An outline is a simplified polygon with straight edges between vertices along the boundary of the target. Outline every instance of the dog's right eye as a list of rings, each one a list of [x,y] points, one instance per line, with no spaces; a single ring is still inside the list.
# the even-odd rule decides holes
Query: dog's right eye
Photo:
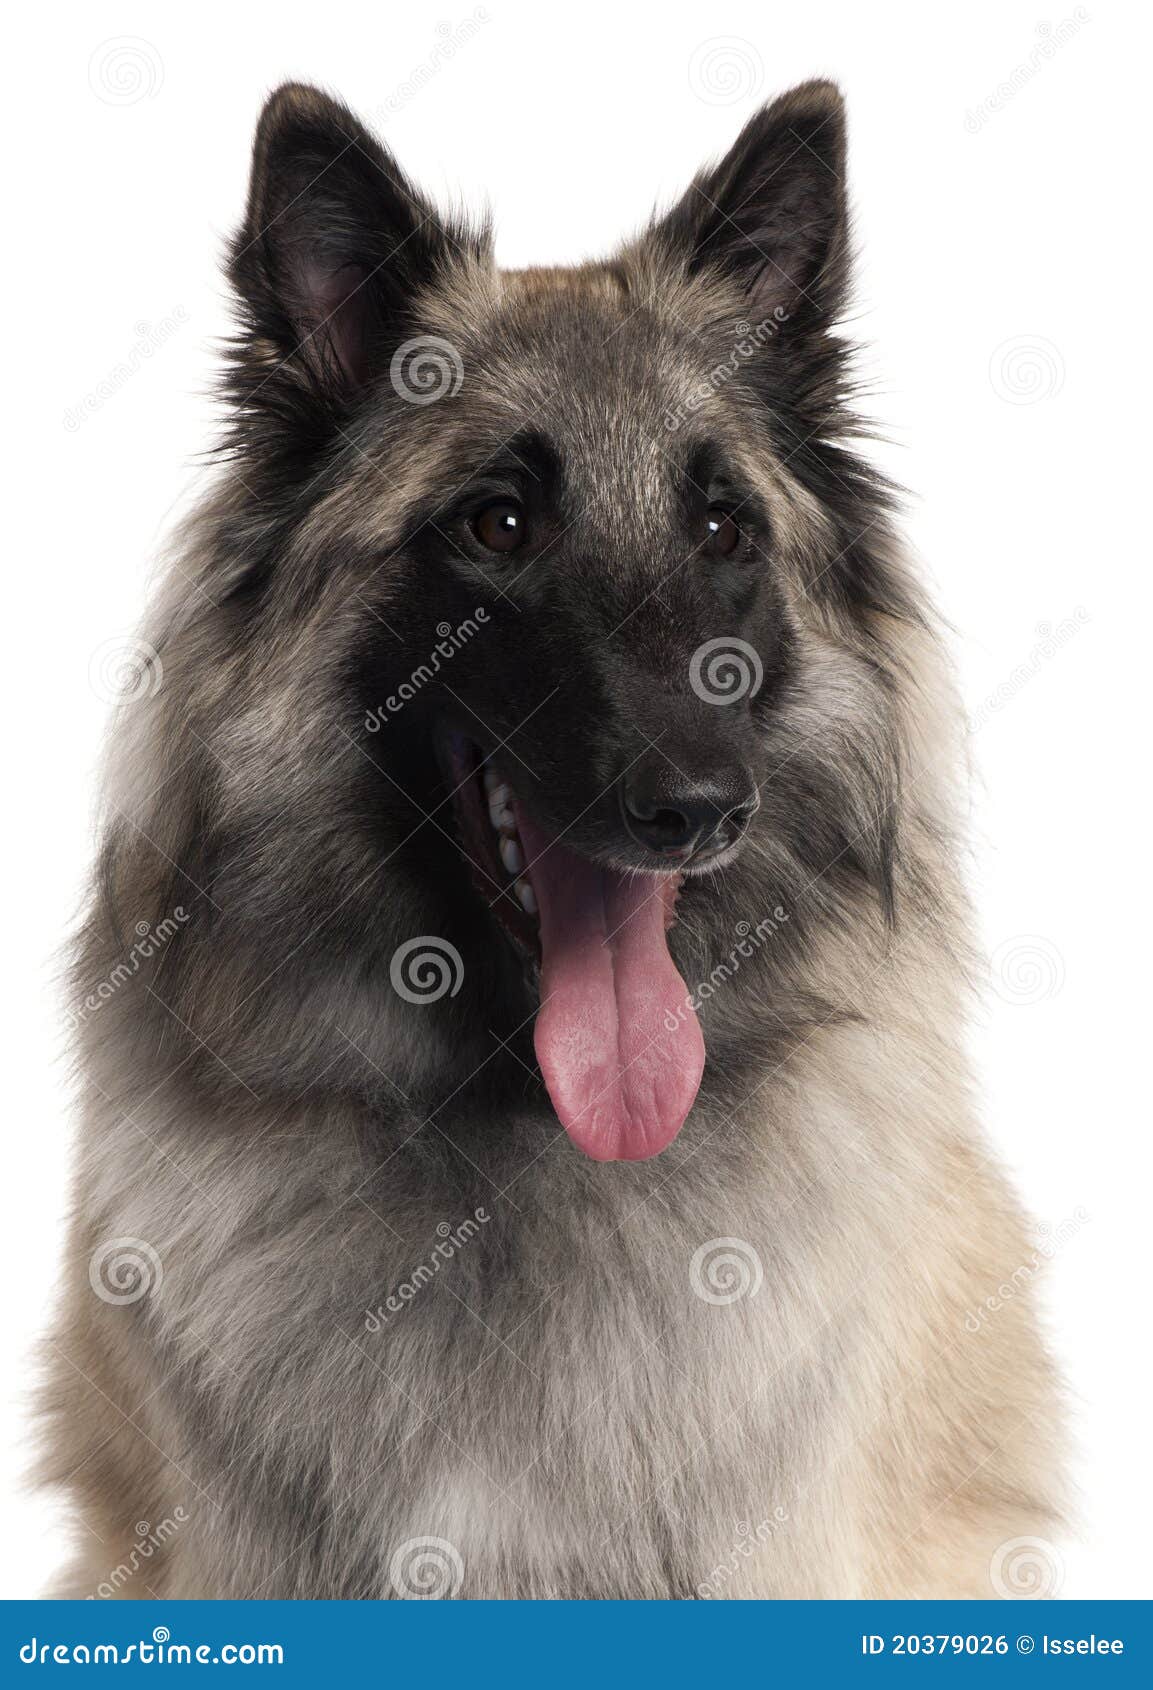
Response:
[[[519,504],[511,500],[498,500],[484,507],[472,520],[472,529],[478,540],[489,550],[499,553],[510,553],[522,546],[527,534],[527,523],[524,511]]]

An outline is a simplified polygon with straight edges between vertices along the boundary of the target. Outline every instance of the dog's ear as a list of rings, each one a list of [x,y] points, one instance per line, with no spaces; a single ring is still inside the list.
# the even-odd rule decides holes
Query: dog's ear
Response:
[[[748,299],[749,315],[761,320],[807,319],[827,323],[843,302],[846,277],[845,126],[843,100],[835,84],[815,80],[799,86],[753,116],[721,163],[698,176],[684,197],[654,230],[654,234],[692,274],[712,267],[736,280]]]
[[[448,233],[387,152],[343,105],[312,87],[286,83],[266,103],[256,131],[246,216],[230,250],[229,275],[241,299],[245,331],[237,354],[239,398],[245,400],[282,368],[289,379],[331,402],[352,398],[388,361],[388,350],[401,336],[405,307],[447,254]]]

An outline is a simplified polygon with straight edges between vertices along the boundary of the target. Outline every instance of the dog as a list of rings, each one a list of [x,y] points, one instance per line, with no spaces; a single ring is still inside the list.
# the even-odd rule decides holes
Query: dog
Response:
[[[1062,1519],[1060,1390],[1020,1268],[1031,1257],[1025,1222],[975,1123],[962,1041],[975,965],[961,874],[965,732],[933,612],[899,536],[895,494],[861,455],[844,318],[850,278],[843,102],[834,85],[812,81],[757,112],[722,161],[605,263],[502,272],[487,231],[439,214],[343,104],[306,85],[279,88],[258,121],[246,214],[227,261],[238,304],[219,479],[176,542],[113,732],[101,847],[73,974],[82,1131],[61,1312],[49,1338],[44,1479],[67,1490],[84,1529],[60,1594],[186,1598],[708,1599],[991,1596],[1014,1545],[1047,1543]]]

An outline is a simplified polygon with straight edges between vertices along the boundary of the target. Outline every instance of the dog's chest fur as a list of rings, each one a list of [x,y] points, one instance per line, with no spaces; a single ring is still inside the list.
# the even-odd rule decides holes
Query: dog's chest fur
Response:
[[[533,1127],[541,1153],[530,1167],[523,1147],[485,1168],[423,1140],[395,1151],[379,1170],[349,1155],[346,1139],[301,1140],[290,1175],[275,1131],[242,1152],[219,1143],[146,1182],[121,1168],[115,1226],[163,1242],[164,1280],[143,1321],[168,1383],[155,1403],[154,1437],[188,1470],[191,1523],[183,1557],[192,1581],[221,1595],[395,1596],[407,1546],[423,1538],[451,1545],[463,1596],[654,1597],[734,1594],[739,1582],[772,1594],[809,1478],[837,1430],[835,1375],[846,1328],[823,1315],[843,1303],[844,1287],[831,1287],[805,1238],[825,1199],[784,1157],[776,1191],[742,1178],[743,1158],[714,1143],[717,1117],[700,1123],[675,1158],[635,1167],[586,1164],[546,1122]],[[418,1193],[422,1184],[456,1193],[436,1212]],[[223,1556],[218,1545],[240,1536],[244,1554]],[[501,1190],[501,1167],[526,1170]]]

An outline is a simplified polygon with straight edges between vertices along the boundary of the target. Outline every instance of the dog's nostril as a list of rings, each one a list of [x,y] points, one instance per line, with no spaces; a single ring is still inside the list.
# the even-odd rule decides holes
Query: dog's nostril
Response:
[[[624,808],[634,834],[650,848],[661,852],[682,853],[691,848],[699,832],[698,824],[685,809],[656,804],[626,788],[624,795]]]
[[[734,805],[734,782],[709,781],[685,789],[674,779],[670,791],[669,770],[658,765],[655,769],[642,765],[625,777],[620,786],[621,811],[632,838],[654,854],[683,861],[688,858],[714,855],[736,843],[760,802],[755,791]]]

